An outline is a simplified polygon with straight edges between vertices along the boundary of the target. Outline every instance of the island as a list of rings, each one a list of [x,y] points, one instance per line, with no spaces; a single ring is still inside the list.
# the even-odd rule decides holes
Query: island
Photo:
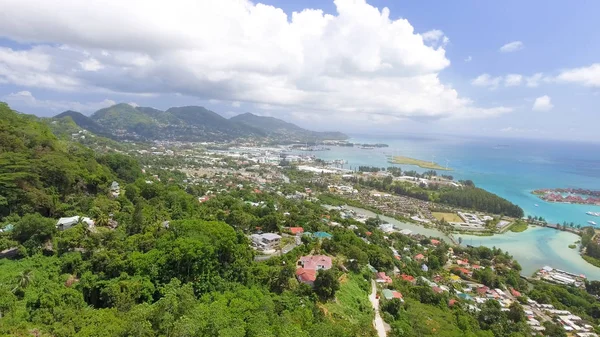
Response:
[[[444,167],[436,163],[403,156],[391,156],[387,162],[393,164],[414,165],[422,168],[429,169],[438,170],[451,171],[452,169],[448,167]]]
[[[596,191],[592,190],[575,188],[558,188],[554,189],[539,189],[532,191],[532,194],[537,195],[541,199],[548,202],[565,203],[589,205],[600,205],[600,191]]]

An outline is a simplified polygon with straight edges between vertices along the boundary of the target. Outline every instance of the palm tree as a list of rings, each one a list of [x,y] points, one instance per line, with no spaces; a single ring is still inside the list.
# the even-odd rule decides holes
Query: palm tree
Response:
[[[19,290],[23,290],[28,287],[32,282],[33,284],[33,277],[34,279],[33,271],[30,269],[24,269],[17,277],[17,284],[13,290],[13,294]]]
[[[101,213],[95,220],[95,225],[97,226],[104,227],[108,226],[110,218],[104,213]]]

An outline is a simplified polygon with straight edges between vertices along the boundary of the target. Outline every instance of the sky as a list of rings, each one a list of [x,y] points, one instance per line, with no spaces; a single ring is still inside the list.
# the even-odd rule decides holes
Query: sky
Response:
[[[200,105],[228,117],[247,112],[281,118],[313,130],[333,130],[351,133],[435,133],[460,135],[600,141],[597,130],[600,123],[600,22],[596,17],[600,10],[599,1],[578,1],[576,6],[557,1],[458,1],[310,0],[306,1],[178,0],[163,2],[104,0],[73,1],[0,0],[0,99],[19,111],[48,117],[69,109],[87,114],[119,102],[165,109],[173,106]]]

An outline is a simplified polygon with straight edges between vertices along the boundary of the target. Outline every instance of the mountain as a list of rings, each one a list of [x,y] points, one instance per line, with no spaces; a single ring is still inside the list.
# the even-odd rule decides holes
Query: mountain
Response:
[[[117,139],[165,140],[188,141],[229,141],[241,139],[252,140],[285,141],[293,141],[308,142],[329,139],[346,139],[347,136],[338,132],[317,132],[306,130],[295,125],[275,118],[258,116],[248,113],[228,119],[204,107],[196,106],[172,107],[165,111],[150,107],[135,107],[125,103],[121,103],[97,111],[89,117],[73,111],[67,111],[54,118],[61,118],[70,117],[80,127],[95,133]]]
[[[291,141],[326,140],[344,140],[348,138],[348,136],[339,132],[317,132],[304,129],[294,124],[272,117],[260,116],[250,113],[245,113],[240,115],[232,117],[230,120],[242,123],[263,131],[272,136],[278,136]]]
[[[107,134],[105,128],[90,118],[84,115],[79,112],[69,110],[53,117],[54,119],[58,119],[71,118],[75,124],[80,127],[89,131],[95,134],[102,135]]]

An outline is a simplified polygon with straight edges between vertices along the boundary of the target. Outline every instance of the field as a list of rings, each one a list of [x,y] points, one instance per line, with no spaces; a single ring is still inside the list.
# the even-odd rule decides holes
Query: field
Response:
[[[340,278],[340,288],[336,294],[336,302],[331,301],[322,305],[321,308],[327,317],[333,320],[349,321],[360,326],[366,331],[372,329],[372,322],[374,315],[373,310],[369,301],[368,297],[370,289],[370,283],[364,280],[361,275],[349,273]],[[361,289],[361,284],[368,289],[368,290]]]
[[[516,221],[510,228],[511,231],[514,232],[521,232],[525,231],[528,227],[528,225],[526,222],[520,221]]]
[[[421,167],[421,168],[437,170],[453,170],[450,168],[444,167],[436,163],[430,162],[408,157],[400,156],[394,156],[390,158],[389,163],[396,164],[413,165]]]
[[[434,212],[432,212],[432,214],[437,220],[441,220],[443,219],[447,222],[465,222],[455,213],[454,213]]]

